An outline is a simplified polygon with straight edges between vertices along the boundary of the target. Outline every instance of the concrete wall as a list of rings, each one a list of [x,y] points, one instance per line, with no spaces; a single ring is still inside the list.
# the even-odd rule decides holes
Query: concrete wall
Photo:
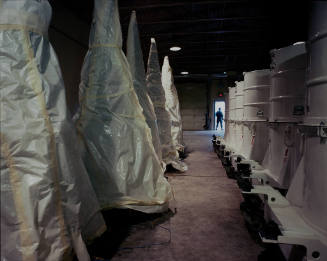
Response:
[[[180,103],[183,126],[183,130],[203,130],[203,126],[205,125],[205,116],[207,109],[207,96],[206,83],[183,83],[181,84],[176,84],[177,89]]]
[[[220,80],[214,80],[208,85],[210,86],[209,89],[210,89],[209,94],[209,99],[210,103],[209,108],[210,119],[211,117],[210,129],[215,129],[215,120],[216,122],[214,111],[214,102],[217,101],[223,101],[226,99],[223,97],[219,97],[219,93],[222,92],[222,93],[226,90],[224,82]]]
[[[219,97],[219,92],[223,92],[226,91],[226,86],[225,81],[221,80],[212,80],[212,81],[200,83],[191,82],[187,83],[175,83],[178,92],[181,108],[181,112],[184,130],[204,130],[204,126],[206,123],[206,116],[207,110],[209,113],[210,122],[209,125],[209,129],[214,129],[215,120],[214,109],[214,101],[224,101],[224,97]]]

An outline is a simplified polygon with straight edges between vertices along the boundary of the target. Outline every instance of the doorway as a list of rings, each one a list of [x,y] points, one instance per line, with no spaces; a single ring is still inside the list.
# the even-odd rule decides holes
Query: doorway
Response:
[[[223,112],[223,119],[225,115],[225,101],[221,101],[221,100],[219,101],[215,101],[214,104],[214,130],[218,129],[217,128],[217,119],[216,114],[220,107],[222,114]],[[218,134],[220,136],[224,136],[225,128],[225,123],[223,120],[222,125],[223,129],[222,130],[220,125],[219,123]]]

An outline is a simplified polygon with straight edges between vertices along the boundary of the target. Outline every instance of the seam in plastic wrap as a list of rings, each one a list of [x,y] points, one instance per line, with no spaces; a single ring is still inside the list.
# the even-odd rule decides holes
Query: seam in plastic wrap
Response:
[[[30,240],[30,236],[28,232],[29,231],[25,221],[27,220],[23,212],[24,206],[21,200],[22,194],[20,187],[21,183],[20,179],[14,166],[15,165],[12,158],[9,150],[9,146],[5,140],[4,135],[0,132],[1,148],[1,153],[7,161],[7,166],[9,170],[10,174],[10,181],[11,185],[14,189],[13,196],[15,204],[15,208],[20,228],[19,232],[20,238],[20,243],[24,251],[21,252],[23,260],[29,261],[30,260],[34,260],[35,258],[33,254],[35,250],[31,249],[29,251],[28,246],[32,246],[32,242]],[[33,253],[29,253],[32,250]]]
[[[155,113],[154,106],[148,93],[146,87],[146,79],[144,67],[143,55],[137,22],[136,16],[136,12],[134,10],[131,15],[128,30],[127,42],[126,46],[127,56],[127,60],[129,63],[130,72],[132,76],[134,88],[139,100],[140,105],[141,105],[146,122],[151,131],[153,145],[156,152],[163,165],[165,164],[162,160],[162,150],[160,140],[156,114]]]
[[[22,25],[6,24],[0,24],[0,30],[18,30],[32,32],[41,35],[46,38],[46,35],[43,34],[42,31],[36,29],[32,27]]]
[[[100,48],[102,47],[115,48],[121,49],[122,47],[122,46],[114,44],[94,44],[90,46],[89,45],[89,49]]]
[[[3,25],[7,26],[12,26],[12,28],[18,27],[22,27],[29,28],[30,31],[37,31],[41,33],[39,34],[46,35],[47,35],[48,25],[47,21],[43,21],[36,15],[31,14],[30,12],[18,11],[14,9],[8,8],[1,8],[0,11],[0,24]],[[38,30],[34,28],[36,27],[41,29],[42,30]],[[19,15],[16,14],[19,13]]]
[[[56,151],[56,147],[55,138],[53,130],[46,107],[45,101],[42,92],[41,82],[39,76],[37,66],[34,59],[31,47],[31,43],[29,39],[28,31],[25,31],[24,41],[23,45],[25,49],[25,52],[30,62],[28,66],[32,67],[31,68],[31,72],[34,76],[32,81],[35,83],[31,85],[36,95],[37,95],[42,112],[50,137],[50,151],[51,159],[54,169],[53,177],[54,179],[54,191],[56,199],[56,207],[57,215],[59,222],[61,230],[60,232],[61,238],[64,248],[69,249],[67,237],[65,230],[65,224],[61,202],[61,193],[59,187],[59,176],[57,159],[55,151]]]

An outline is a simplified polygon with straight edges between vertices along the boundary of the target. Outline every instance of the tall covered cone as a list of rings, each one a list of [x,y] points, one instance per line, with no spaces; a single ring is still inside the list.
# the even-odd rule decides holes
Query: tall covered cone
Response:
[[[117,0],[95,0],[94,16],[90,34],[89,50],[85,58],[82,70],[80,89],[80,96],[81,112],[77,123],[79,133],[85,144],[86,149],[84,159],[92,183],[102,208],[129,208],[145,212],[160,212],[166,210],[171,196],[171,188],[164,175],[159,158],[156,154],[152,143],[151,132],[145,121],[140,104],[134,90],[132,78],[127,60],[121,49],[122,41]]]
[[[161,78],[161,74],[156,43],[154,38],[151,38],[151,43],[149,56],[148,61],[146,80],[147,88],[150,97],[153,103],[155,110],[159,132],[159,134],[162,150],[162,156],[163,160],[167,165],[171,164],[174,168],[180,171],[186,171],[187,167],[185,163],[179,160],[179,155],[173,144],[171,132],[171,121],[169,113],[166,109],[166,101],[164,87],[163,89]]]
[[[73,250],[77,255],[79,260],[90,260],[82,238],[91,240],[105,230],[105,225],[98,203],[78,150],[75,130],[66,106],[65,91],[58,60],[48,40],[47,33],[51,15],[51,8],[47,0],[24,0],[18,1],[6,0],[0,2],[0,64],[1,84],[0,93],[1,107],[0,114],[1,136],[0,164],[1,174],[1,260],[73,260]]]
[[[166,104],[165,102],[166,109],[169,113],[171,121],[171,132],[173,144],[178,151],[184,151],[183,141],[182,122],[180,111],[180,107],[177,90],[174,84],[174,80],[172,70],[170,66],[168,56],[165,56],[164,61],[162,68],[162,84],[165,92]]]
[[[152,102],[147,92],[146,86],[144,65],[143,58],[137,22],[136,16],[136,12],[134,10],[131,15],[130,22],[128,30],[127,47],[127,58],[130,66],[130,70],[133,78],[134,88],[137,95],[145,117],[147,123],[151,130],[153,146],[160,160],[162,160],[162,154],[156,115],[154,109]]]

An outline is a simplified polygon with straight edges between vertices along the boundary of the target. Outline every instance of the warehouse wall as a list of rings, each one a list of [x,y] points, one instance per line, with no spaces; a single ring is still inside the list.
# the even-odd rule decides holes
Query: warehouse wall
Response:
[[[224,101],[224,97],[219,97],[219,92],[225,92],[227,84],[222,80],[212,80],[212,81],[200,83],[191,82],[187,83],[175,83],[178,93],[181,108],[181,112],[184,130],[204,130],[204,126],[206,123],[206,114],[209,110],[209,129],[214,129],[215,116],[214,115],[214,101]]]
[[[184,130],[203,130],[203,126],[205,125],[205,115],[207,111],[207,96],[206,83],[183,83],[179,84],[175,84],[177,89],[180,103],[182,119],[183,127]]]
[[[225,85],[223,81],[217,80],[213,80],[210,84],[209,98],[210,104],[209,110],[211,121],[210,125],[210,129],[215,129],[215,121],[214,106],[214,102],[217,101],[224,101],[225,98],[223,97],[219,97],[219,93],[224,92],[225,90]]]

